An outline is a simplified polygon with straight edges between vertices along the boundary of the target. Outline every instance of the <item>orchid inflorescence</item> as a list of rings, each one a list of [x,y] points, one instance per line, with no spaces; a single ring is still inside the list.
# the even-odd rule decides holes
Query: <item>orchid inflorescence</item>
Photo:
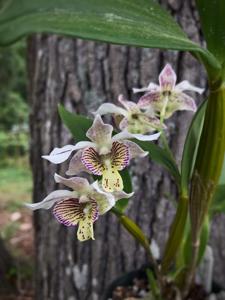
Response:
[[[136,143],[130,139],[145,141],[152,141],[158,139],[162,131],[166,128],[164,120],[170,117],[176,110],[187,110],[196,111],[196,105],[194,100],[182,91],[187,90],[203,93],[203,89],[193,86],[187,81],[183,81],[176,85],[176,75],[171,66],[167,64],[159,75],[159,86],[151,82],[148,87],[139,89],[133,89],[134,93],[141,92],[145,92],[137,103],[126,100],[121,94],[118,99],[121,106],[117,106],[111,103],[103,103],[94,114],[95,116],[93,123],[86,133],[87,141],[81,141],[74,145],[67,145],[61,148],[56,148],[48,155],[42,157],[55,164],[61,163],[67,160],[73,152],[76,152],[70,160],[66,175],[77,175],[84,172],[98,176],[101,176],[99,181],[90,184],[87,179],[80,177],[72,177],[67,179],[55,174],[55,181],[63,184],[72,189],[72,191],[66,190],[58,190],[51,193],[41,202],[32,204],[27,204],[28,207],[34,210],[42,208],[47,209],[53,207],[53,214],[59,222],[67,226],[71,226],[78,225],[77,237],[81,242],[90,239],[94,239],[93,224],[98,218],[98,216],[107,212],[115,205],[117,200],[131,197],[133,193],[128,194],[123,191],[124,187],[120,171],[127,167],[133,158],[143,157],[148,154]],[[101,116],[106,114],[113,114],[116,122],[121,132],[114,134],[112,125],[104,123]]]

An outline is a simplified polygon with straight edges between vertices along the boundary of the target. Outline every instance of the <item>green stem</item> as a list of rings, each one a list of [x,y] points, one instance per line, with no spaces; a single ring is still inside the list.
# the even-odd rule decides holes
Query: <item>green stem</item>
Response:
[[[175,164],[177,164],[173,154],[172,151],[171,151],[166,138],[165,134],[163,130],[161,130],[160,133],[161,133],[160,138],[164,149],[167,153],[169,157],[175,166],[177,165]],[[178,183],[177,181],[178,185],[179,190],[180,188],[180,179]]]
[[[191,233],[192,233],[192,257],[187,274],[184,291],[184,295],[187,295],[188,291],[193,280],[196,268],[199,248],[199,243],[202,226],[209,209],[214,192],[219,180],[223,164],[225,149],[225,86],[222,86],[215,91],[211,91],[208,101],[203,128],[198,151],[191,184],[190,207]]]
[[[162,262],[162,270],[163,274],[165,274],[174,260],[176,256],[183,239],[186,223],[188,212],[188,198],[185,196],[181,196],[178,205],[175,217],[171,226],[168,240],[167,241]]]

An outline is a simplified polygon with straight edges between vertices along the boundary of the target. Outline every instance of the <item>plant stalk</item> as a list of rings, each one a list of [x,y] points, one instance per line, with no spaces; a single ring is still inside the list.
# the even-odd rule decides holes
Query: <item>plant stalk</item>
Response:
[[[190,213],[192,242],[192,258],[186,275],[185,284],[183,291],[183,296],[186,297],[193,281],[198,259],[199,245],[202,226],[207,215],[215,189],[218,183],[223,164],[225,149],[225,85],[221,85],[219,89],[210,92],[206,112],[203,128],[192,179],[191,183],[190,204]]]

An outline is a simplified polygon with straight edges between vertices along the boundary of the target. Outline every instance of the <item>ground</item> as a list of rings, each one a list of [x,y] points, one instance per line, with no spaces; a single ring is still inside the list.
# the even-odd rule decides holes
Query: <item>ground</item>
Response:
[[[23,204],[27,202],[31,202],[32,188],[32,178],[27,157],[15,158],[1,162],[0,169],[0,228],[1,236],[10,252],[15,259],[16,265],[15,269],[11,270],[12,276],[15,275],[16,279],[15,283],[18,291],[17,295],[4,296],[0,295],[0,300],[28,300],[32,299],[33,290],[32,289],[33,263],[34,252],[33,243],[33,236],[32,213]]]

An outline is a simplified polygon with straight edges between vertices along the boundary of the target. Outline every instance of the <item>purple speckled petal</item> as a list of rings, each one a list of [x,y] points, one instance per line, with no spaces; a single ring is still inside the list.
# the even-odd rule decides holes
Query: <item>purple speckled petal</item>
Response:
[[[152,104],[153,104],[158,101],[159,101],[161,97],[161,93],[158,91],[152,91],[150,92],[149,92],[144,95],[139,99],[138,104],[139,108],[143,108],[147,107]]]
[[[85,207],[85,204],[81,203],[79,203],[79,199],[72,198],[58,202],[53,209],[53,213],[55,217],[58,221],[66,226],[76,226],[80,219],[84,218],[85,215],[83,211]]]
[[[95,175],[102,175],[103,167],[100,156],[99,155],[95,149],[91,147],[92,148],[85,148],[87,149],[83,150],[81,160],[84,165],[89,171]]]
[[[111,152],[111,158],[112,166],[113,166],[118,170],[122,170],[129,164],[130,158],[129,147],[123,143],[122,143],[115,141],[114,143],[113,141]]]
[[[166,65],[159,75],[159,79],[160,87],[162,90],[172,90],[175,86],[177,78],[176,74],[170,64],[166,64]]]

